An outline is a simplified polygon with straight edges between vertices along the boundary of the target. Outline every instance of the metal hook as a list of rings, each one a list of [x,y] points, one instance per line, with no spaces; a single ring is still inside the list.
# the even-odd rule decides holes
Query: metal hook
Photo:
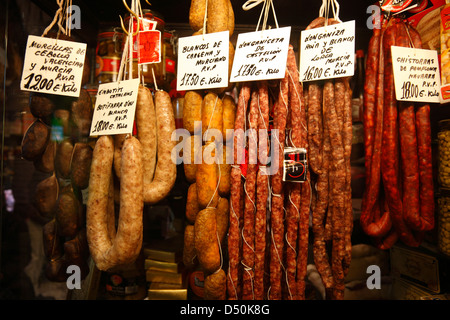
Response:
[[[136,36],[139,32],[140,25],[139,16],[134,12],[130,9],[126,2],[126,0],[122,0],[124,5],[131,15],[135,16],[136,20],[137,18],[137,23],[136,32],[132,34],[134,35],[132,36]],[[122,29],[126,35],[129,35],[129,33],[124,26],[124,24],[121,16],[119,16],[121,24]]]

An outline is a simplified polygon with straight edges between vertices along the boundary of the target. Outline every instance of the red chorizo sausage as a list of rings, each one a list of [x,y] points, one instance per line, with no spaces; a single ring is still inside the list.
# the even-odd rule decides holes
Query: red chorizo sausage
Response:
[[[420,217],[417,215],[408,214],[406,218],[409,225],[416,230],[423,231],[433,230],[435,224],[434,219],[434,190],[432,168],[431,132],[430,115],[430,105],[425,103],[416,103],[415,117],[416,121],[417,141],[418,147],[417,151],[419,160],[419,177],[420,185],[419,189],[420,209]],[[422,48],[422,45],[420,35],[416,29],[409,25],[409,32],[412,41],[415,48]]]
[[[258,119],[258,140],[259,150],[258,155],[259,165],[257,177],[256,211],[255,222],[255,240],[254,283],[254,294],[256,300],[264,300],[264,280],[266,252],[266,229],[267,223],[266,219],[268,198],[269,198],[269,182],[268,175],[264,172],[268,154],[269,148],[267,136],[267,130],[269,126],[269,100],[267,83],[263,81],[258,83],[258,89],[259,107],[260,111]]]
[[[242,263],[244,272],[243,277],[242,300],[254,300],[254,294],[253,284],[254,278],[254,263],[255,229],[256,195],[257,163],[257,152],[258,138],[257,134],[258,126],[258,117],[259,113],[258,106],[258,90],[253,90],[251,94],[249,117],[249,127],[250,131],[248,139],[249,139],[249,158],[250,160],[248,164],[246,178],[244,186],[245,193],[244,216],[244,223],[242,231],[243,243]]]
[[[241,194],[242,188],[240,163],[242,163],[241,155],[243,154],[244,146],[244,134],[243,130],[245,125],[245,117],[247,109],[247,104],[250,97],[250,84],[244,83],[241,89],[239,96],[235,119],[234,146],[234,163],[231,170],[230,203],[229,227],[228,240],[228,249],[229,263],[227,281],[227,289],[229,299],[234,300],[240,299],[241,295],[241,287],[239,279],[239,266],[241,257],[240,246],[240,222],[242,214],[241,207]]]
[[[274,129],[278,129],[278,138],[276,144],[279,152],[277,160],[277,170],[271,178],[272,192],[271,235],[272,239],[270,267],[270,298],[274,300],[281,300],[281,283],[283,266],[282,265],[282,259],[284,243],[284,184],[282,180],[283,174],[283,155],[285,136],[285,132],[288,110],[288,93],[289,89],[288,82],[289,76],[286,69],[284,78],[280,81],[278,99],[276,106],[274,122]]]
[[[383,182],[385,189],[386,200],[388,205],[393,224],[401,240],[406,244],[412,246],[417,246],[420,242],[415,238],[410,229],[405,223],[403,219],[403,209],[400,180],[399,164],[398,115],[394,84],[391,53],[390,49],[392,45],[400,44],[407,36],[403,25],[395,18],[391,26],[387,27],[383,41],[385,59],[384,102],[384,111],[383,150],[381,166]]]

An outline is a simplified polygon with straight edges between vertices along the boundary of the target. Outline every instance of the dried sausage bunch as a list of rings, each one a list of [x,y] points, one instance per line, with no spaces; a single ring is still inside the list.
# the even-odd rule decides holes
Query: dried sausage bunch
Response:
[[[380,29],[375,29],[369,44],[364,99],[364,130],[366,183],[362,207],[360,222],[365,233],[372,237],[378,248],[387,249],[400,240],[406,245],[416,247],[421,243],[425,231],[434,229],[434,202],[431,151],[430,105],[424,103],[413,103],[396,100],[392,66],[391,46],[422,48],[420,35],[411,25],[399,18],[392,18],[383,22]]]
[[[226,256],[226,236],[228,229],[229,212],[230,178],[231,163],[227,160],[231,154],[226,132],[234,128],[236,105],[234,99],[226,93],[221,97],[214,92],[188,91],[185,96],[183,116],[183,126],[191,135],[185,142],[183,151],[184,163],[184,170],[187,181],[191,183],[188,190],[186,208],[185,212],[187,224],[185,228],[184,238],[183,261],[185,266],[189,268],[199,267],[205,275],[204,298],[209,300],[226,299],[226,276],[222,266]]]
[[[231,95],[225,93],[233,88],[234,84],[230,83],[228,87],[206,90],[195,90],[187,91],[184,98],[183,119],[183,126],[191,135],[185,142],[183,151],[185,176],[190,185],[188,191],[186,207],[186,218],[187,224],[185,228],[184,239],[183,259],[185,266],[191,269],[197,267],[203,271],[205,276],[204,291],[204,299],[211,300],[224,300],[226,296],[226,275],[223,269],[223,264],[226,257],[226,236],[228,229],[230,183],[230,164],[226,158],[231,154],[227,145],[227,130],[234,129],[235,112],[236,106],[234,99]],[[227,31],[231,37],[234,31],[234,11],[230,0],[192,0],[189,15],[189,23],[195,35]],[[230,40],[229,45],[229,72],[230,74],[234,56],[234,47]]]
[[[284,147],[308,148],[306,111],[302,85],[299,80],[294,48],[290,45],[285,76],[282,80],[269,81],[247,82],[241,84],[237,105],[234,138],[234,163],[231,169],[230,214],[228,237],[228,258],[227,284],[228,300],[296,299],[304,299],[308,248],[311,190],[308,171],[306,181],[302,183],[284,181],[283,176]],[[271,147],[278,148],[278,153],[272,152]],[[274,128],[279,134],[273,134]]]
[[[33,93],[30,98],[30,112],[36,119],[25,132],[21,145],[23,158],[33,162],[35,169],[50,175],[37,184],[33,199],[33,203],[39,214],[45,223],[43,228],[44,252],[48,261],[45,272],[46,277],[52,281],[66,281],[68,275],[65,271],[69,265],[79,265],[82,279],[89,273],[87,258],[89,254],[84,225],[86,208],[83,202],[82,192],[88,187],[90,165],[92,157],[92,150],[88,138],[92,114],[92,102],[89,94],[85,89],[81,89],[79,98],[71,98],[39,93]],[[62,140],[57,139],[53,135],[61,135]]]
[[[309,154],[309,164],[311,171],[311,183],[313,187],[312,210],[313,252],[314,262],[321,277],[327,293],[327,299],[343,299],[344,291],[344,279],[349,267],[351,258],[351,235],[353,227],[353,217],[351,197],[351,189],[350,158],[352,142],[351,91],[348,78],[338,78],[328,80],[308,82],[305,86],[304,91],[307,111]],[[307,29],[321,27],[327,24],[338,23],[333,19],[319,17],[312,21]]]
[[[166,197],[172,189],[176,179],[176,164],[172,159],[171,155],[176,143],[170,138],[175,128],[175,122],[170,95],[166,92],[158,89],[153,96],[147,87],[139,85],[135,116],[137,131],[137,136],[129,135],[102,136],[96,140],[91,164],[86,220],[87,238],[91,255],[97,267],[101,270],[106,271],[114,267],[134,262],[141,250],[143,237],[143,213],[144,205],[157,203]],[[116,216],[115,204],[119,205],[119,211]]]

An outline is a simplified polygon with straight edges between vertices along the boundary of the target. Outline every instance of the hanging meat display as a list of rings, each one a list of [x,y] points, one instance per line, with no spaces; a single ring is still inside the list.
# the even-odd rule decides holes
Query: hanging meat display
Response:
[[[420,35],[414,27],[399,17],[384,18],[379,29],[375,29],[370,40],[367,60],[364,99],[364,135],[366,182],[360,222],[365,233],[373,238],[377,248],[388,249],[399,240],[409,246],[416,247],[421,244],[425,232],[434,228],[434,200],[431,151],[430,105],[426,103],[397,101],[395,93],[391,51],[391,46],[422,48]]]

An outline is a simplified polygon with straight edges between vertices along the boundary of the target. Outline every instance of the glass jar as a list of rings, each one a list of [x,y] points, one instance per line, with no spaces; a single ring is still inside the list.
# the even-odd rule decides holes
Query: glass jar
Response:
[[[439,185],[446,188],[450,188],[450,119],[448,119],[439,121],[439,131],[437,135],[438,137],[438,150],[439,154],[438,173],[438,181]]]
[[[119,28],[110,27],[104,29],[99,33],[96,51],[96,58],[95,81],[98,84],[113,82],[117,81],[121,60],[121,44],[123,37],[123,33],[119,32]]]
[[[147,294],[145,274],[144,263],[144,256],[141,249],[141,252],[136,260],[130,264],[113,267],[104,273],[105,280],[106,298],[109,300],[143,300]]]
[[[175,80],[176,76],[176,62],[177,60],[175,44],[176,38],[174,32],[164,32],[163,51],[164,71],[163,69],[164,74],[165,86],[170,89],[171,84]]]
[[[439,213],[438,211],[437,228],[438,232],[437,236],[438,240],[438,248],[440,252],[450,257],[450,189],[444,188],[440,188],[440,195],[438,199]]]

